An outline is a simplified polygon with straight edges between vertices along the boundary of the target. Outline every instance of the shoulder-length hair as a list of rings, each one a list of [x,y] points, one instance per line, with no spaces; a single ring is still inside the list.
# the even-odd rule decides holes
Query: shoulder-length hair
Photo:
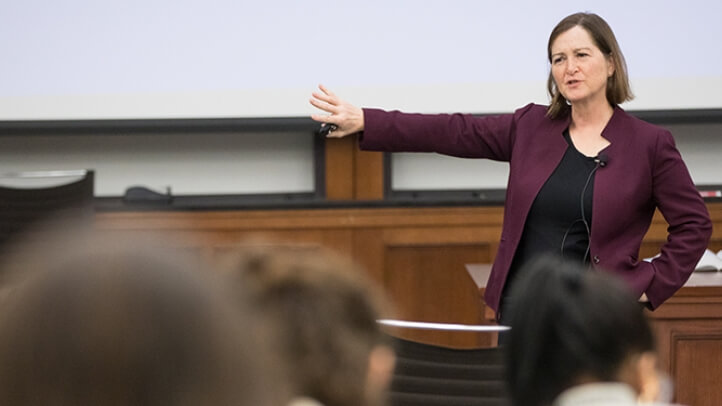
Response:
[[[561,20],[552,31],[549,38],[547,49],[548,59],[551,64],[552,45],[558,36],[576,26],[580,26],[588,32],[595,44],[605,56],[611,57],[614,65],[614,72],[607,82],[606,91],[606,98],[610,104],[617,105],[634,98],[630,85],[625,60],[615,36],[612,30],[605,20],[593,13],[582,12],[570,15]],[[550,70],[547,82],[547,89],[551,99],[546,115],[551,118],[557,118],[569,114],[570,106],[565,98],[559,91]]]

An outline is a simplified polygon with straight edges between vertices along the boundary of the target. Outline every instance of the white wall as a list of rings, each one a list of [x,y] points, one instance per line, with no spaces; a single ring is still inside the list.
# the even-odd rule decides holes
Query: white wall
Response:
[[[565,15],[587,9],[605,17],[615,31],[626,56],[637,99],[627,109],[722,108],[722,23],[722,2],[705,0],[574,1],[390,0],[129,0],[112,2],[92,0],[25,0],[0,2],[0,120],[31,119],[85,119],[306,116],[313,110],[306,102],[318,83],[325,83],[356,104],[425,112],[458,111],[477,113],[510,111],[531,101],[545,103],[546,41],[553,26]]]

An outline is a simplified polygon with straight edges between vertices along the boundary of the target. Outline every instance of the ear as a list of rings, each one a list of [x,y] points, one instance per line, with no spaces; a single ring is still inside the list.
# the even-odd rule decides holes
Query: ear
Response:
[[[396,355],[391,347],[384,345],[377,345],[370,352],[368,361],[367,378],[367,390],[371,398],[375,398],[389,387],[393,374],[396,362]]]
[[[614,58],[612,54],[610,54],[605,57],[607,64],[607,70],[608,78],[612,76],[613,75],[615,71],[615,67]]]

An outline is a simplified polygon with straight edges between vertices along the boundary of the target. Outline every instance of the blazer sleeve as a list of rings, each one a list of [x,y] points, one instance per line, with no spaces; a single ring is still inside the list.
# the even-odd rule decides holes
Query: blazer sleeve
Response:
[[[654,276],[646,291],[647,296],[653,308],[657,307],[682,287],[690,276],[708,244],[712,233],[712,224],[705,204],[694,184],[688,171],[676,147],[671,133],[665,130],[657,139],[655,159],[653,170],[653,197],[657,206],[668,224],[668,240],[661,248],[660,256],[650,263],[654,268]]]
[[[530,104],[512,114],[479,117],[467,114],[415,114],[364,108],[364,123],[365,129],[360,135],[359,141],[361,149],[393,152],[434,152],[464,158],[486,158],[501,161],[510,161],[515,134],[516,124],[534,105]]]

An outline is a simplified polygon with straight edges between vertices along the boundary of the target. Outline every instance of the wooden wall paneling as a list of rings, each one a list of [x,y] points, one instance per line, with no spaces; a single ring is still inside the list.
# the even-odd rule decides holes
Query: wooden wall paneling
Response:
[[[158,235],[162,239],[169,240],[169,244],[199,252],[207,259],[212,260],[236,250],[237,246],[251,242],[259,244],[291,245],[325,247],[346,256],[352,255],[352,232],[350,228],[337,226],[338,221],[316,211],[301,213],[297,211],[240,212],[200,212],[174,213],[152,212],[131,214],[127,213],[109,213],[105,216],[99,216],[100,220],[95,223],[97,228],[117,232],[141,232]]]
[[[501,208],[408,208],[386,209],[369,209],[348,213],[346,219],[349,225],[354,228],[353,257],[368,269],[379,282],[383,280],[385,239],[398,245],[406,241],[422,241],[442,246],[446,242],[462,242],[475,241],[490,245],[490,250],[495,255],[500,233]]]
[[[194,230],[234,231],[247,230],[291,230],[345,228],[349,227],[349,217],[354,216],[355,210],[346,210],[301,209],[297,210],[249,210],[227,211],[175,211],[119,212],[99,213],[96,217],[95,224],[99,229],[134,230],[157,230],[161,231]]]
[[[384,229],[380,227],[371,227],[369,228],[362,228],[354,230],[353,235],[353,243],[352,258],[363,267],[368,274],[380,285],[385,288],[384,283],[385,266],[384,263],[384,254],[385,246],[383,242],[383,235]]]
[[[722,329],[722,287],[697,287],[689,288],[685,287],[656,310],[652,312],[646,312],[654,329],[660,356],[661,368],[671,374],[672,344],[672,333],[681,326],[685,331],[697,329],[705,330],[715,326]]]
[[[152,230],[167,233],[184,241],[181,245],[188,250],[195,250],[212,259],[232,252],[236,243],[248,237],[305,244],[319,244],[349,255],[363,266],[379,283],[391,282],[393,299],[404,300],[404,309],[413,309],[418,302],[416,298],[426,296],[449,298],[433,308],[421,306],[412,316],[422,320],[437,319],[438,308],[442,310],[443,322],[462,322],[474,324],[482,320],[480,299],[474,295],[475,286],[465,271],[464,264],[472,262],[491,262],[495,254],[500,232],[502,207],[441,207],[435,208],[327,209],[309,210],[267,210],[212,212],[166,212],[100,213],[96,223],[99,228],[121,231]],[[430,293],[414,290],[412,295],[395,277],[410,268],[423,289],[439,286],[438,290]],[[478,338],[465,338],[460,343],[443,336],[425,340],[448,345],[472,346],[480,343]],[[454,309],[444,311],[447,301]],[[454,276],[446,278],[449,269],[453,270]],[[427,284],[422,281],[432,277],[433,283]],[[460,293],[464,299],[460,303],[456,298]],[[424,265],[410,267],[411,263]]]
[[[357,148],[355,137],[350,136],[342,138],[327,138],[325,144],[325,164],[326,198],[330,200],[353,200],[355,191],[354,178],[354,159]]]
[[[655,335],[660,369],[674,379],[680,378],[685,379],[685,374],[676,374],[674,369],[678,369],[675,359],[678,355],[676,345],[676,341],[683,339],[687,340],[692,339],[694,335],[699,333],[703,337],[708,337],[710,334],[715,335],[722,330],[722,324],[720,319],[713,319],[703,320],[691,318],[680,318],[678,319],[669,319],[665,320],[653,319],[651,324]],[[710,352],[709,357],[719,359],[722,353],[714,354]]]
[[[501,230],[503,207],[407,207],[391,208],[221,211],[217,212],[130,212],[100,213],[96,218],[96,227],[119,232],[138,230],[156,231],[177,237],[179,251],[201,254],[213,259],[233,252],[238,241],[252,236],[313,247],[324,246],[350,255],[385,289],[399,309],[398,317],[406,319],[471,324],[489,322],[476,285],[463,267],[469,263],[491,263],[494,259]],[[661,367],[673,377],[678,394],[677,402],[693,405],[718,404],[721,376],[718,368],[722,347],[722,287],[684,288],[657,310],[649,313],[658,340]],[[455,347],[481,347],[494,344],[487,335],[404,329],[393,333],[412,340]],[[667,225],[658,213],[642,245],[640,257],[653,256],[667,239]],[[712,203],[708,205],[715,226],[710,249],[722,249],[722,203]],[[712,385],[706,377],[716,380]]]
[[[491,261],[491,245],[483,241],[482,228],[473,226],[437,227],[394,227],[357,230],[354,238],[355,254],[381,284],[396,306],[396,317],[404,320],[448,323],[477,324],[484,323],[483,307],[475,285],[463,266],[468,263]],[[480,333],[466,333],[411,329],[395,329],[392,334],[417,341],[462,348],[490,346],[491,336]]]
[[[717,405],[722,397],[721,387],[718,383],[722,381],[722,315],[722,279],[716,274],[694,274],[691,283],[684,287],[654,312],[647,312],[655,332],[661,370],[666,372],[672,379],[676,395],[676,402],[688,405]],[[707,375],[711,376],[716,382],[710,386]]]
[[[402,299],[396,301],[400,318],[413,321],[469,324],[474,325],[484,323],[479,294],[463,265],[482,257],[482,250],[476,245],[463,245],[451,246],[388,246],[386,252],[384,287],[395,297]],[[476,347],[489,346],[492,338],[480,333],[465,333],[430,330],[411,330],[402,332],[401,336],[423,342],[456,347]]]
[[[402,301],[401,308],[411,316],[428,320],[439,318],[440,314],[449,317],[438,321],[457,322],[476,320],[476,314],[466,313],[470,307],[482,312],[486,309],[470,299],[448,299],[450,292],[462,292],[474,283],[455,274],[445,279],[449,269],[463,273],[465,263],[490,263],[494,261],[501,229],[503,207],[404,207],[387,208],[209,211],[205,212],[115,212],[99,213],[96,217],[96,227],[115,231],[136,230],[155,231],[177,237],[179,247],[190,252],[199,252],[211,259],[232,251],[235,243],[247,238],[263,238],[299,244],[317,244],[349,255],[364,267],[373,278],[390,290],[394,300]],[[684,294],[654,313],[660,316],[654,321],[667,323],[669,319],[688,317],[689,308],[696,308],[700,299]],[[641,257],[655,255],[666,239],[666,223],[658,213],[642,245]],[[722,250],[722,203],[711,203],[709,207],[715,226],[711,248]],[[460,343],[449,337],[434,336],[430,338],[423,336],[423,340],[446,345],[471,345],[477,341],[465,339]],[[429,297],[446,298],[435,308],[426,306]],[[409,278],[419,284],[410,289],[404,278]],[[454,309],[446,310],[447,301]],[[434,283],[421,282],[427,278]]]
[[[352,230],[320,229],[306,229],[304,230],[262,230],[235,232],[225,232],[221,234],[210,232],[215,235],[216,241],[211,244],[208,251],[209,259],[215,262],[223,261],[241,250],[243,246],[254,245],[288,247],[310,250],[328,249],[344,256],[351,256]]]
[[[704,326],[689,326],[685,329],[680,326],[671,331],[671,373],[675,386],[675,401],[680,404],[700,406],[718,406],[722,400],[722,339],[722,330],[718,323],[717,328],[704,328]]]
[[[355,151],[354,168],[354,176],[353,180],[354,186],[354,199],[359,200],[380,200],[384,198],[384,161],[382,152],[361,151],[357,147]]]

